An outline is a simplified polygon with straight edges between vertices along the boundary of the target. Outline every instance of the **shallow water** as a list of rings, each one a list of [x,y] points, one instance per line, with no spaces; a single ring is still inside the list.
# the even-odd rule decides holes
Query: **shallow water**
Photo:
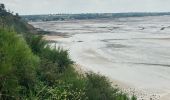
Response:
[[[83,66],[84,69],[91,70],[105,75],[114,80],[117,80],[130,86],[131,87],[141,90],[149,94],[165,95],[170,93],[170,16],[159,16],[155,17],[141,17],[112,19],[94,20],[75,20],[69,21],[47,22],[31,22],[35,27],[43,29],[47,31],[51,31],[60,32],[60,34],[66,34],[71,37],[56,39],[59,45],[65,48],[69,49],[70,55],[73,60],[77,63]]]

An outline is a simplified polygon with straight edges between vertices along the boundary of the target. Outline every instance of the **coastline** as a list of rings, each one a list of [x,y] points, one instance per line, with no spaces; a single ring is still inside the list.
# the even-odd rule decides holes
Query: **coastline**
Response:
[[[152,97],[152,100],[168,100],[170,96],[170,93],[155,94],[150,92],[147,92],[147,90],[138,89],[136,88],[132,85],[130,85],[126,83],[120,81],[112,78],[108,76],[104,75],[104,76],[105,76],[111,81],[112,85],[118,87],[121,91],[126,93],[131,96],[134,95],[136,95],[138,98],[138,100],[150,100]],[[87,68],[80,64],[77,64],[76,61],[74,67],[77,72],[81,74],[85,74],[87,72],[91,72],[89,71],[93,72],[93,71]],[[45,35],[43,36],[45,40],[51,41],[52,43],[55,42],[55,43],[60,39],[65,38],[64,36],[60,36],[56,35],[53,36],[49,35]],[[102,74],[98,72],[97,74],[103,75],[104,74]]]
[[[141,98],[145,100],[150,100],[151,97],[154,100],[168,100],[169,95],[170,91],[169,85],[170,81],[169,76],[170,71],[168,66],[170,57],[168,56],[170,52],[168,50],[170,46],[168,43],[170,35],[167,33],[170,31],[168,28],[165,30],[159,30],[163,27],[159,24],[169,25],[163,21],[170,17],[153,17],[145,18],[138,18],[134,19],[126,18],[126,25],[120,21],[99,21],[97,22],[92,20],[90,21],[81,21],[78,23],[74,23],[74,21],[69,21],[61,23],[53,22],[55,25],[55,27],[47,26],[49,30],[58,30],[57,33],[46,37],[52,45],[54,41],[57,46],[61,46],[65,49],[68,49],[72,60],[74,61],[83,68],[82,72],[87,70],[103,75],[107,77],[117,85],[124,91],[128,93],[137,95],[139,100],[143,100]],[[52,22],[41,22],[41,24],[33,23],[40,29],[42,24],[51,23]],[[62,33],[66,33],[69,35],[66,37],[61,37]],[[118,29],[109,30],[113,27],[118,27]],[[145,29],[141,31],[140,27],[145,27]],[[155,23],[151,23],[153,18]],[[132,23],[131,20],[137,20]],[[148,26],[152,25],[152,27]],[[157,21],[154,20],[157,19]]]

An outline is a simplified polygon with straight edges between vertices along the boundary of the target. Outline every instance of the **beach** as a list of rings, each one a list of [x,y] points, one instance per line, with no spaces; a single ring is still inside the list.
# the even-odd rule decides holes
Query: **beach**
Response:
[[[44,38],[47,40],[55,41],[55,43],[51,43],[51,45],[56,45],[64,48],[69,50],[70,56],[76,64],[80,65],[82,70],[87,71],[92,71],[98,73],[107,77],[119,86],[124,91],[132,95],[136,94],[139,100],[150,100],[151,97],[154,100],[169,100],[170,94],[170,16],[154,16],[150,17],[132,17],[109,19],[103,19],[81,20],[55,21],[39,22],[30,22],[30,24],[37,28],[47,31],[54,32],[51,36],[47,34]],[[62,33],[64,35],[62,38]],[[58,33],[55,35],[54,33]]]

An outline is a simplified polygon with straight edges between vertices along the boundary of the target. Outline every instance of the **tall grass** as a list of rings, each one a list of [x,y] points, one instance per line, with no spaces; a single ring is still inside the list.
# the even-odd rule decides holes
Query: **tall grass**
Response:
[[[34,87],[34,84],[36,80],[36,71],[35,71],[37,64],[38,66],[39,58],[32,53],[31,50],[26,43],[23,38],[22,38],[14,32],[6,29],[0,29],[0,82],[0,92],[2,96],[2,98],[7,98],[9,97],[4,95],[10,95],[14,97],[17,95],[17,98],[19,98],[18,95],[19,91],[23,89],[28,89]]]

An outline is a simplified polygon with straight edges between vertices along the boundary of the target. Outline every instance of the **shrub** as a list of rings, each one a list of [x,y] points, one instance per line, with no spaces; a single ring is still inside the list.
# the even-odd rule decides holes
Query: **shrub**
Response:
[[[40,66],[37,71],[38,72],[38,76],[41,80],[42,81],[49,85],[53,85],[58,78],[59,77],[58,64],[57,63],[53,63],[53,62],[48,60],[48,59],[43,58],[42,57]]]
[[[73,84],[69,84],[61,81],[59,82],[58,83],[58,84],[53,87],[51,87],[49,88],[46,96],[50,98],[47,99],[54,100],[86,100],[87,98],[86,99],[84,90],[79,89],[77,88],[73,89],[72,86],[73,88]]]
[[[65,81],[64,82],[69,84],[73,84],[72,88],[75,89],[75,88],[84,89],[85,88],[87,79],[83,76],[85,75],[81,75],[77,72],[75,70],[72,66],[70,66],[60,75],[59,80]]]
[[[86,75],[87,79],[86,94],[86,95],[89,99],[90,100],[130,100],[130,98],[125,94],[120,91],[119,90],[118,88],[111,86],[111,83],[110,82],[106,77],[98,75],[99,74],[91,73],[87,73]]]
[[[0,86],[0,93],[3,94],[1,95],[6,94],[2,97],[6,98],[5,95],[9,95],[12,96],[21,90],[20,89],[20,88],[25,89],[33,87],[35,82],[35,69],[38,64],[39,60],[37,56],[33,55],[33,54],[29,48],[24,40],[18,35],[16,35],[16,33],[12,31],[10,31],[6,29],[0,29],[0,56],[0,79],[1,79]]]
[[[24,37],[27,43],[31,49],[34,54],[36,54],[40,55],[42,52],[42,51],[47,44],[48,43],[44,40],[43,40],[41,35],[34,35],[30,33],[31,34],[24,34]]]
[[[64,50],[60,48],[56,49],[57,48],[51,48],[48,46],[44,49],[43,50],[41,56],[40,54],[41,58],[49,59],[48,60],[55,64],[57,64],[58,69],[61,74],[67,67],[69,67],[72,63],[73,65],[73,63],[69,57],[68,52],[67,50]]]
[[[61,74],[73,63],[69,58],[67,51],[66,51],[62,49],[52,49],[48,47],[45,48],[44,47],[40,55],[41,61],[40,65],[37,71],[38,73],[38,77],[43,81],[49,85],[53,85],[60,75]]]

